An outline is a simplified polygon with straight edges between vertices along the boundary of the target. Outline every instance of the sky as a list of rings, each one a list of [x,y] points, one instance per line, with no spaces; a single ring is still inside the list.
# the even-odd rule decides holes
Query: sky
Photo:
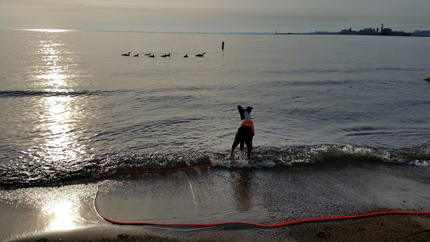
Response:
[[[91,30],[138,31],[176,32],[202,32],[219,33],[242,32],[262,33],[287,32],[304,33],[316,31],[323,31],[336,32],[346,29],[360,30],[366,28],[380,28],[381,24],[396,31],[411,32],[415,30],[430,30],[430,18],[428,14],[430,7],[430,0],[277,0],[65,0],[0,0],[0,29],[68,29]]]

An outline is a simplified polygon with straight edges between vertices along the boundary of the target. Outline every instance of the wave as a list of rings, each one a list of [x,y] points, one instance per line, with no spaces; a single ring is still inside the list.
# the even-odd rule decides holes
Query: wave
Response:
[[[79,96],[84,95],[82,96],[100,95],[108,91],[89,91],[85,90],[81,91],[69,91],[65,90],[59,91],[39,91],[17,90],[11,90],[9,91],[0,91],[0,98],[5,97],[3,98],[12,97],[28,97],[47,96],[45,97],[54,96]]]
[[[119,172],[124,171],[158,171],[173,170],[191,166],[208,165],[224,169],[245,169],[249,168],[264,169],[274,169],[297,165],[307,165],[318,164],[323,165],[361,163],[371,162],[392,163],[419,166],[430,166],[430,143],[411,148],[391,149],[353,146],[347,145],[325,145],[282,147],[257,147],[250,160],[238,161],[238,152],[235,152],[236,156],[231,158],[228,151],[224,152],[214,152],[206,151],[175,153],[121,154],[78,161],[62,162],[51,162],[24,160],[7,162],[0,165],[0,188],[11,188],[35,186],[52,186],[77,183],[94,182],[96,177],[109,177],[113,171]]]

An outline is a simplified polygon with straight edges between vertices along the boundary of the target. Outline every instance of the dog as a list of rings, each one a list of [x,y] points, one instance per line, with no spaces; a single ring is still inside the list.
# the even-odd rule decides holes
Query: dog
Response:
[[[239,160],[241,161],[243,157],[244,144],[246,144],[248,151],[248,159],[250,159],[251,150],[253,149],[252,143],[253,137],[255,133],[253,122],[251,118],[250,114],[253,108],[252,107],[248,107],[244,110],[239,104],[238,109],[241,118],[240,127],[239,127],[234,140],[231,151],[231,155],[233,158],[233,154],[236,147],[240,144],[240,156]]]

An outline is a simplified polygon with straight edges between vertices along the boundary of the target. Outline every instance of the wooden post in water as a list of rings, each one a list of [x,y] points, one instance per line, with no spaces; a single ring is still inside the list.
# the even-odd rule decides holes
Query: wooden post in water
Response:
[[[222,43],[222,50],[224,50],[224,40]]]

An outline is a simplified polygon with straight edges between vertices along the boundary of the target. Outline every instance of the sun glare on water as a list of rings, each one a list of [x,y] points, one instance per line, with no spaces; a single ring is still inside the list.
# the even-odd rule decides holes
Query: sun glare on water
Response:
[[[35,68],[36,88],[52,94],[41,98],[38,110],[40,123],[39,128],[44,131],[43,139],[39,139],[37,146],[44,159],[59,162],[70,162],[75,160],[85,153],[85,147],[78,142],[78,138],[76,132],[80,117],[79,108],[81,99],[66,94],[74,91],[73,72],[70,67],[75,65],[67,55],[70,51],[67,49],[68,45],[64,41],[58,33],[66,31],[57,29],[39,29],[34,31],[44,32],[39,37],[37,53],[39,57],[39,61],[37,67]]]
[[[44,82],[45,90],[50,91],[55,91],[67,88],[67,80],[69,77],[64,70],[68,67],[62,65],[62,44],[57,41],[59,40],[52,39],[48,39],[40,41],[40,48],[39,52],[41,55],[41,60],[43,64],[40,68],[38,78],[43,84]]]
[[[54,231],[63,230],[69,230],[73,229],[77,227],[76,223],[74,221],[76,212],[76,208],[74,207],[72,202],[68,201],[61,201],[61,202],[50,204],[44,207],[44,213],[51,216],[51,220],[48,227],[46,228],[49,230],[56,230]]]
[[[56,33],[69,31],[71,30],[57,29],[27,29],[25,30],[39,32]]]

